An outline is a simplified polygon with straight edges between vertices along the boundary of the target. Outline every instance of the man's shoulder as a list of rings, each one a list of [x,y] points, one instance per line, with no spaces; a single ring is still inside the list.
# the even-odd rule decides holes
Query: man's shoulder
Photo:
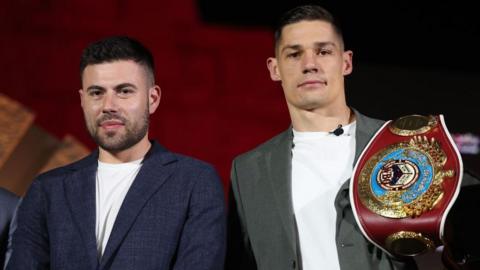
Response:
[[[144,163],[146,160],[150,160],[150,162],[166,165],[175,163],[177,167],[182,169],[180,170],[194,170],[213,169],[213,165],[207,162],[188,155],[178,153],[171,151],[162,145],[158,142],[154,140],[152,143],[152,147],[150,151],[145,158]]]
[[[218,173],[218,172],[212,164],[194,157],[173,152],[166,152],[164,158],[162,167],[165,166],[167,174],[171,174],[170,180],[167,181],[173,185],[168,185],[175,190],[178,190],[178,187],[181,187],[182,193],[198,192],[205,193],[205,192],[210,194],[210,199],[219,198],[223,198],[223,189],[222,182]],[[162,175],[158,173],[159,168],[158,164],[150,163],[146,169],[149,170],[154,170],[158,172],[149,173],[149,175],[155,176]],[[169,162],[165,164],[165,160],[169,160]]]
[[[291,128],[289,128],[278,134],[250,150],[237,156],[234,160],[234,162],[239,163],[247,162],[253,159],[270,154],[273,151],[280,146],[286,143],[290,143],[292,139],[292,132]]]
[[[178,169],[184,170],[201,171],[207,170],[207,171],[211,170],[215,170],[213,165],[205,161],[198,159],[194,157],[178,153],[173,152],[169,152],[169,156],[170,155],[177,161],[178,165]]]
[[[18,196],[8,190],[4,188],[0,187],[0,199],[2,199],[10,201],[14,201],[18,200]]]
[[[361,113],[354,109],[352,110],[354,110],[357,122],[357,124],[359,124],[361,125],[363,129],[372,130],[376,130],[380,128],[385,122],[385,120],[378,119],[367,116]]]
[[[206,176],[208,178],[218,178],[218,173],[212,164],[194,157],[174,152],[167,149],[154,140],[153,147],[148,155],[145,157],[144,162],[145,169],[150,170],[158,170],[159,166],[167,166],[174,170],[175,175],[185,180],[191,180],[198,179],[200,175]]]
[[[6,189],[2,188],[0,188],[0,203],[2,206],[4,211],[7,211],[7,209],[11,209],[13,212],[13,210],[16,206],[19,199],[19,197],[15,194]]]

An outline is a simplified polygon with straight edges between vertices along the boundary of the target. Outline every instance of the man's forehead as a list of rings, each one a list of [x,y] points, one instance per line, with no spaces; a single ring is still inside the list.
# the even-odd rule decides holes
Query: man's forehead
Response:
[[[85,67],[82,74],[82,79],[89,78],[104,78],[127,77],[132,77],[145,76],[146,71],[144,67],[137,63],[132,60],[114,60],[116,61],[111,61],[94,64],[90,64]]]
[[[107,61],[99,63],[91,64],[87,65],[84,70],[84,74],[87,71],[112,71],[119,72],[127,70],[134,71],[138,70],[142,68],[141,65],[132,60],[114,60],[110,61]]]
[[[133,61],[129,60],[117,60],[119,61],[106,62],[95,64],[87,65],[82,74],[82,87],[89,87],[92,85],[99,85],[110,88],[115,87],[120,84],[124,84],[126,83],[134,85],[138,87],[148,84],[149,79],[144,67]]]
[[[326,44],[333,44],[339,46],[341,43],[340,39],[334,30],[333,26],[328,22],[317,20],[313,21],[302,21],[290,24],[285,26],[282,30],[279,46],[280,51],[283,47],[290,46],[301,45]]]

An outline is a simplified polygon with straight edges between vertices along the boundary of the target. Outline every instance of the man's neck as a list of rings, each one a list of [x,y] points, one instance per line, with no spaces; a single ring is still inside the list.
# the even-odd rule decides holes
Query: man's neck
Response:
[[[100,147],[99,148],[99,161],[106,163],[124,163],[129,162],[143,158],[149,150],[151,146],[151,144],[146,135],[143,139],[133,146],[127,149],[120,151],[116,152],[108,151]]]
[[[335,129],[340,125],[344,126],[349,124],[355,120],[355,116],[353,112],[349,107],[345,105],[339,108],[321,108],[313,110],[290,110],[290,114],[293,128],[297,131],[306,132],[329,132]]]

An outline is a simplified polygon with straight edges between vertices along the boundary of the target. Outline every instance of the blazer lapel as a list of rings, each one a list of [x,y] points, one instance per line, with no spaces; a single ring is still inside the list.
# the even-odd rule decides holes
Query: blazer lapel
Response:
[[[291,151],[292,147],[292,132],[290,128],[282,134],[278,144],[274,145],[273,149],[265,155],[266,167],[266,178],[270,181],[271,189],[273,192],[277,209],[281,216],[282,222],[293,250],[296,251],[296,233],[291,190],[291,161],[292,155]]]
[[[355,141],[356,139],[355,155],[353,165],[354,167],[363,150],[367,145],[371,138],[374,134],[381,126],[381,122],[377,120],[371,119],[361,114],[357,110],[353,109],[356,119],[356,126]],[[349,191],[350,183],[351,179],[350,179],[344,183],[337,194],[335,201],[335,206],[337,210],[337,219],[336,223],[337,227],[337,236],[342,235],[348,238],[348,237],[355,229],[355,222],[353,219],[349,222],[343,223],[346,225],[341,228],[341,221],[345,218],[344,214],[344,210],[350,207],[351,203],[349,197]],[[341,229],[344,232],[339,233]]]
[[[355,151],[355,155],[353,163],[353,167],[355,165],[359,157],[363,150],[367,145],[373,135],[381,126],[378,121],[375,121],[372,119],[369,120],[368,117],[364,116],[354,109],[351,109],[354,111],[356,119],[355,146],[356,144]],[[341,186],[339,194],[349,189],[349,182],[351,181],[347,181]],[[346,205],[342,205],[343,208]]]
[[[357,161],[357,160],[365,147],[366,147],[368,143],[375,133],[381,126],[380,121],[376,121],[365,116],[361,114],[357,111],[353,109],[355,113],[357,125],[356,123],[356,148],[355,152],[354,165]]]
[[[149,199],[162,185],[174,171],[176,158],[164,149],[158,143],[153,143],[151,150],[145,157],[142,167],[131,186],[123,202],[116,219],[109,238],[103,255],[101,261],[101,270],[113,260],[113,255],[119,247],[126,235],[130,229],[139,213]]]
[[[77,224],[82,240],[87,252],[89,261],[93,264],[91,270],[96,268],[98,263],[97,254],[97,249],[95,231],[96,212],[95,189],[95,179],[97,167],[98,152],[94,152],[84,160],[80,161],[76,167],[78,169],[73,171],[64,181],[66,198],[75,223]]]

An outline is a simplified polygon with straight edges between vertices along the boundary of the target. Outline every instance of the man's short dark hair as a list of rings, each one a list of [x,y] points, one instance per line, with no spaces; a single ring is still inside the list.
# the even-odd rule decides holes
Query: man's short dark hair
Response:
[[[146,69],[148,78],[150,79],[152,84],[154,84],[154,61],[151,52],[143,45],[138,41],[132,38],[125,36],[112,36],[92,43],[84,49],[81,57],[80,66],[80,75],[83,76],[84,69],[89,65],[105,63],[122,60],[131,60],[142,66]]]
[[[275,29],[274,38],[275,36],[275,48],[277,48],[280,41],[283,28],[288,25],[296,23],[302,21],[313,21],[317,20],[326,22],[331,24],[334,30],[339,37],[343,45],[343,36],[340,25],[339,23],[329,11],[322,7],[317,5],[304,5],[292,9],[286,12],[280,19]]]

